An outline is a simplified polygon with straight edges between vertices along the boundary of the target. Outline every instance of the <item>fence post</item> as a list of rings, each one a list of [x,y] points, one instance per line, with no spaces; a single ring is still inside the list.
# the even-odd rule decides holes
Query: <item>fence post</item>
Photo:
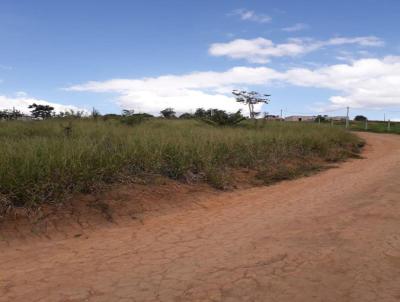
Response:
[[[334,125],[333,119],[331,119],[331,127],[335,126]]]
[[[390,119],[388,120],[388,124],[387,129],[389,133],[391,130]]]
[[[368,130],[368,119],[366,119],[365,122],[365,130]]]

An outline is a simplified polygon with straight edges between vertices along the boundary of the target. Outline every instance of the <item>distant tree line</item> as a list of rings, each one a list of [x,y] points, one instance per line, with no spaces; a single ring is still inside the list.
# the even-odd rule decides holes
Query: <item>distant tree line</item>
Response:
[[[14,120],[19,118],[23,116],[23,115],[19,110],[11,109],[13,110],[7,109],[3,109],[5,110],[0,110],[0,119],[7,120]]]
[[[131,109],[123,109],[121,114],[108,114],[102,115],[97,109],[93,108],[90,115],[83,111],[77,111],[71,110],[60,112],[56,114],[53,106],[33,103],[27,107],[30,109],[30,115],[26,115],[18,110],[0,110],[0,120],[15,120],[23,118],[29,118],[43,120],[54,118],[91,118],[96,119],[100,118],[104,120],[117,119],[126,124],[132,125],[140,123],[150,118],[155,118],[155,116],[147,113],[135,113],[135,111]],[[223,110],[212,108],[209,109],[199,108],[193,113],[183,113],[178,116],[176,112],[173,108],[166,108],[160,111],[160,118],[169,119],[198,119],[214,125],[234,125],[245,119],[240,110],[234,113],[230,113]]]
[[[90,115],[83,111],[76,111],[72,110],[56,113],[55,108],[49,105],[39,104],[34,103],[28,106],[31,114],[28,116],[17,110],[0,110],[0,119],[7,120],[14,120],[26,117],[30,117],[34,119],[43,120],[53,118],[91,118],[95,119],[102,118],[103,120],[112,119],[119,119],[124,123],[132,125],[154,117],[153,115],[146,113],[136,113],[131,109],[123,109],[121,114],[108,114],[102,115],[96,108],[92,108]],[[178,116],[175,110],[169,107],[160,111],[160,117],[167,119],[198,119],[214,125],[235,125],[247,118],[242,115],[241,110],[231,113],[219,109],[211,108],[209,109],[199,108],[193,113],[184,113]],[[262,95],[252,91],[248,92],[244,91],[233,90],[232,92],[235,97],[236,101],[247,105],[249,109],[250,118],[254,119],[259,113],[254,111],[254,105],[261,103],[268,104],[270,95]]]
[[[27,109],[31,109],[30,114],[25,114],[19,110],[13,109],[4,109],[0,110],[0,120],[15,120],[23,118],[30,118],[44,120],[44,119],[69,117],[80,118],[87,116],[87,114],[83,111],[68,110],[56,113],[54,107],[47,105],[33,103],[33,104],[29,105]],[[98,111],[96,111],[99,115]]]

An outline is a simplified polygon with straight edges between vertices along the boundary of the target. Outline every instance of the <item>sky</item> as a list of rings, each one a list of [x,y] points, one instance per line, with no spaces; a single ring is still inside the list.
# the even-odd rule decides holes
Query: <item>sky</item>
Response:
[[[178,113],[193,112],[197,107],[217,108],[229,111],[247,110],[242,104],[236,102],[231,93],[233,89],[253,90],[272,95],[270,103],[256,109],[270,114],[297,115],[325,114],[332,115],[346,115],[346,106],[350,106],[350,115],[362,114],[371,119],[383,119],[400,120],[400,0],[310,0],[304,1],[282,0],[239,1],[235,0],[204,0],[200,1],[174,0],[163,1],[93,0],[0,0],[0,109],[14,107],[26,112],[28,105],[34,102],[53,105],[58,110],[90,110],[94,107],[102,113],[119,113],[123,108],[155,114],[167,107],[173,107]]]

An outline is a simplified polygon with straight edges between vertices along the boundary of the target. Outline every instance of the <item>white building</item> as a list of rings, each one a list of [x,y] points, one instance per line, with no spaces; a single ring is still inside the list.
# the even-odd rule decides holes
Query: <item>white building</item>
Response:
[[[291,116],[285,117],[285,121],[289,121],[302,122],[313,122],[318,117],[316,116],[307,116],[300,115],[296,116]]]

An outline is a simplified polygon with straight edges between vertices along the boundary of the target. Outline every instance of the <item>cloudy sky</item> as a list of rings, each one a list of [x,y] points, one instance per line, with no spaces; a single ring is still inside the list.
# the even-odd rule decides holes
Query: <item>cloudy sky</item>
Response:
[[[361,113],[371,118],[383,118],[383,112],[390,119],[400,119],[400,0],[319,0],[297,1],[290,0],[226,1],[204,0],[200,1],[174,0],[163,1],[93,0],[0,0],[0,108],[18,108],[24,111],[31,102],[52,103],[58,110],[95,107],[103,113],[120,112],[122,108],[155,114],[165,107],[173,107],[179,112],[192,111],[199,107],[224,109],[230,111],[244,108],[232,98],[231,89],[249,89],[273,95],[271,103],[263,107],[263,111],[276,114],[283,110],[284,115],[322,113],[345,115],[345,107],[350,106],[352,115]]]

